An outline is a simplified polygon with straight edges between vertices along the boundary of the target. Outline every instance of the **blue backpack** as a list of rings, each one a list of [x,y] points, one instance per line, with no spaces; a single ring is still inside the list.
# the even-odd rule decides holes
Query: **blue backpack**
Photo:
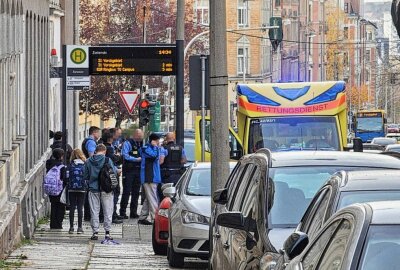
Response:
[[[83,177],[84,175],[84,163],[78,163],[72,162],[69,167],[69,175],[68,188],[69,190],[84,191],[87,189],[87,184]]]
[[[63,165],[58,165],[60,166],[55,166],[48,171],[44,178],[43,187],[45,194],[52,196],[56,196],[60,195],[63,189],[63,182],[61,179],[61,169],[65,166]]]

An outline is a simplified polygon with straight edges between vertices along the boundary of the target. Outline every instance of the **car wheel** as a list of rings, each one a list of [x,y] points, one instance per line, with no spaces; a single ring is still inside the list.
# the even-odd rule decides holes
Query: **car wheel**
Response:
[[[158,243],[157,243],[156,239],[155,230],[155,224],[153,224],[152,233],[152,244],[153,250],[156,256],[157,255],[167,255],[167,247],[166,245],[162,245]]]
[[[184,256],[181,254],[174,252],[173,246],[172,235],[172,231],[170,226],[169,235],[169,243],[170,243],[167,248],[167,256],[168,262],[170,267],[179,268],[183,268],[184,266]]]

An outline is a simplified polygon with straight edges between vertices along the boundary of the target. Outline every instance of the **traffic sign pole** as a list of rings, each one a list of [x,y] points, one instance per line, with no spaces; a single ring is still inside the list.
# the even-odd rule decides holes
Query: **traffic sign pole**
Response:
[[[62,65],[63,72],[62,77],[62,130],[63,134],[62,141],[62,148],[64,151],[64,164],[67,165],[67,157],[66,153],[67,149],[67,79],[66,81],[67,75],[67,46],[63,44],[62,59],[63,62]]]

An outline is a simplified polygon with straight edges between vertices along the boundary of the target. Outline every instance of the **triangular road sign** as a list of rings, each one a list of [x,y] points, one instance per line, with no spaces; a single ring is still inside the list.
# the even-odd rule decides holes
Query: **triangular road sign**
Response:
[[[139,93],[138,93],[135,91],[120,91],[119,94],[126,108],[131,115],[139,99]]]

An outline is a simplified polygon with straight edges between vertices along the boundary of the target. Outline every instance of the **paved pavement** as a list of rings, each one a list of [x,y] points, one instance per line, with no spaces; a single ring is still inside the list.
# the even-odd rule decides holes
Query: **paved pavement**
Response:
[[[127,220],[121,225],[113,225],[112,232],[113,238],[121,244],[119,245],[105,245],[100,243],[104,236],[100,231],[99,241],[90,241],[91,231],[89,223],[84,223],[84,229],[85,233],[81,235],[74,234],[72,235],[68,234],[69,224],[67,216],[64,220],[63,230],[56,231],[49,229],[49,224],[38,225],[33,240],[17,249],[7,258],[8,269],[66,269],[70,270],[81,269],[111,269],[115,270],[126,269],[170,269],[166,257],[154,255],[151,245],[151,226],[137,225],[136,220]],[[206,269],[208,265],[204,262],[196,259],[190,259],[186,261],[185,269]]]

